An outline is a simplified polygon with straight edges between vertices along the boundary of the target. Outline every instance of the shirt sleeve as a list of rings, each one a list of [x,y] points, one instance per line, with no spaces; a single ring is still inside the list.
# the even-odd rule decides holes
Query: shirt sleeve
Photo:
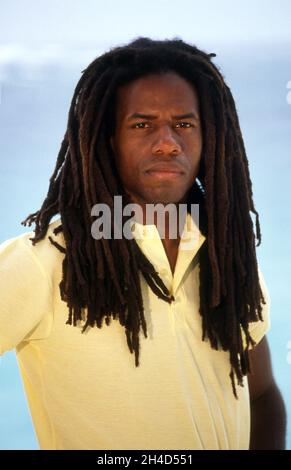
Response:
[[[270,294],[260,267],[258,267],[259,280],[263,295],[266,303],[264,305],[262,302],[262,315],[263,321],[259,320],[255,322],[249,322],[249,331],[251,336],[256,343],[257,344],[252,347],[256,347],[257,345],[271,328],[270,310],[271,306],[271,301]],[[245,348],[246,346],[245,334],[242,329],[243,335],[243,342]]]
[[[52,324],[52,304],[51,287],[49,283],[49,279],[45,271],[33,249],[32,243],[28,238],[33,236],[33,231],[5,241],[0,246],[0,354],[13,349],[21,342],[25,340],[45,338],[50,333]]]

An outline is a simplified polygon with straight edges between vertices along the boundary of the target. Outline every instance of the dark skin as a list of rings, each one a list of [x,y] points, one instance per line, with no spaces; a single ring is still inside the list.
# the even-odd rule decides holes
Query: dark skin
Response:
[[[280,391],[277,385],[273,375],[270,350],[266,336],[261,340],[249,354],[252,373],[248,373],[248,382],[250,395],[251,415],[251,425],[250,450],[284,450],[286,437],[286,411],[284,402]]]
[[[162,75],[152,74],[138,79],[128,84],[119,87],[117,94],[116,119],[116,127],[111,143],[116,160],[116,165],[124,187],[135,203],[139,204],[145,216],[145,207],[147,203],[177,204],[186,202],[189,190],[198,174],[202,148],[202,136],[199,106],[199,98],[194,87],[176,73],[171,72]],[[252,373],[247,374],[250,394],[251,424],[250,449],[285,449],[286,413],[283,400],[274,378],[271,363],[271,357],[266,336],[260,342],[249,354]],[[167,227],[165,237],[162,241],[173,273],[174,273],[180,239],[169,239]],[[144,116],[136,116],[137,113]]]
[[[130,195],[133,201],[141,206],[145,215],[145,204],[149,203],[176,204],[186,202],[188,192],[198,174],[202,147],[202,136],[199,109],[199,102],[196,90],[182,78],[174,73],[168,73],[161,76],[155,75],[140,78],[131,83],[119,87],[117,98],[116,121],[115,135],[111,142],[115,151],[117,168],[125,189]],[[171,240],[168,235],[168,225],[166,225],[165,237],[162,241],[173,273],[177,257],[179,242],[179,237]],[[137,113],[149,117],[132,117]]]

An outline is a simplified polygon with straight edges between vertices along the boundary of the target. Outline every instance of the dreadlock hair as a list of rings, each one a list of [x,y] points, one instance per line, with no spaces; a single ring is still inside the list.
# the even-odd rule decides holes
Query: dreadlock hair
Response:
[[[235,105],[231,92],[218,68],[211,62],[216,53],[206,53],[176,37],[171,40],[154,40],[140,36],[126,45],[113,48],[97,58],[85,69],[75,89],[69,111],[67,127],[50,181],[48,192],[40,210],[30,215],[21,223],[25,225],[35,223],[33,246],[45,237],[51,218],[59,212],[62,222],[54,231],[55,235],[62,230],[66,244],[65,248],[49,237],[51,243],[65,255],[62,266],[63,278],[59,285],[61,297],[68,305],[69,313],[67,323],[75,326],[82,317],[82,308],[88,311],[82,333],[90,326],[101,328],[104,316],[107,326],[116,315],[124,328],[130,353],[135,352],[135,365],[139,366],[139,335],[140,323],[146,338],[147,333],[139,275],[141,272],[152,291],[161,299],[169,303],[174,299],[152,265],[139,248],[134,239],[94,239],[91,234],[91,209],[95,203],[107,203],[112,209],[114,196],[121,195],[124,203],[131,202],[123,188],[115,165],[113,151],[108,141],[114,130],[116,91],[119,86],[151,73],[175,72],[195,87],[199,96],[203,141],[202,155],[199,173],[189,193],[188,203],[200,203],[200,230],[207,237],[199,251],[200,301],[200,314],[202,318],[202,341],[208,336],[212,348],[229,351],[231,369],[229,374],[234,395],[237,399],[234,372],[239,385],[243,386],[243,378],[250,370],[248,350],[250,345],[256,344],[248,330],[249,321],[263,320],[261,300],[265,303],[259,280],[251,212],[255,213],[257,246],[261,243],[259,216],[254,207],[252,189],[247,159]],[[246,344],[244,349],[241,327],[245,334]]]

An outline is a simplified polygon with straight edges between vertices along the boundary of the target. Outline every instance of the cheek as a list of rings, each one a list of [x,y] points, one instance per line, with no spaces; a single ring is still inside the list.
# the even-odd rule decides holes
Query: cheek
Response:
[[[132,184],[131,183],[131,182],[136,180],[137,169],[136,166],[136,159],[134,159],[132,155],[127,151],[126,154],[123,149],[120,154],[116,157],[116,167],[121,180],[124,185]]]
[[[116,164],[119,171],[122,174],[130,177],[131,176],[138,173],[138,169],[140,164],[141,157],[139,151],[139,146],[127,143],[120,146],[118,154],[116,156]]]
[[[202,146],[202,135],[200,131],[198,129],[197,131],[192,141],[191,140],[191,145],[194,150],[195,148],[195,154],[201,152]]]

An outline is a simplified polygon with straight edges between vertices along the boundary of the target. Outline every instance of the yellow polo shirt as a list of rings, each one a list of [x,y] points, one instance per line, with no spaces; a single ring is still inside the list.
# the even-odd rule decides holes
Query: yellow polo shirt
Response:
[[[67,324],[68,310],[66,303],[61,300],[59,291],[63,255],[47,240],[50,235],[65,247],[63,234],[53,235],[53,229],[60,223],[59,219],[51,223],[46,238],[34,246],[28,238],[34,235],[32,231],[5,241],[0,247],[0,349],[2,354],[15,348],[18,362],[33,422],[41,449],[158,449],[162,450],[209,449],[248,449],[250,434],[250,411],[247,378],[244,387],[237,386],[238,400],[234,398],[229,377],[230,365],[228,352],[212,350],[208,340],[203,343],[199,305],[199,249],[205,239],[202,234],[195,238],[195,248],[183,250],[181,240],[174,276],[171,270],[158,230],[154,225],[145,227],[137,223],[131,228],[138,244],[175,296],[175,300],[171,305],[156,297],[140,274],[148,333],[147,339],[140,330],[140,365],[136,368],[134,355],[128,350],[124,327],[120,325],[118,319],[112,320],[108,327],[104,321],[102,328],[89,328],[82,334],[83,321],[76,327]],[[250,331],[257,343],[270,327],[270,297],[260,271],[263,290],[268,300],[263,313],[264,321],[254,322]],[[193,220],[188,213],[187,224]]]

